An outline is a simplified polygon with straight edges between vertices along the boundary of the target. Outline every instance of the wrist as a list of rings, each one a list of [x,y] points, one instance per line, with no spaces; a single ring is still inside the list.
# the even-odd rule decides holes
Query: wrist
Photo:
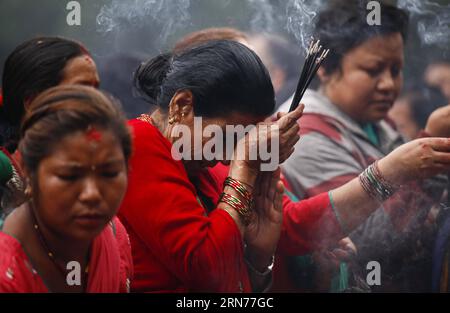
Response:
[[[389,163],[386,159],[386,157],[385,157],[377,161],[378,167],[384,178],[395,186],[400,186],[405,182],[402,175],[399,175],[398,171],[393,171],[391,166],[387,163]]]
[[[233,178],[229,176],[225,179],[223,192],[220,197],[219,202],[222,202],[234,209],[239,215],[240,220],[244,226],[248,226],[251,222],[252,215],[253,203],[252,188],[244,183]]]
[[[379,161],[375,161],[359,175],[359,180],[361,185],[367,194],[371,197],[379,201],[379,202],[383,202],[392,196],[400,186],[395,183],[394,184],[394,180],[387,178],[385,171],[384,174],[380,168]]]
[[[253,188],[255,182],[258,175],[258,171],[250,168],[246,162],[244,161],[232,161],[231,166],[230,164],[229,176],[243,183],[248,187]]]
[[[261,275],[265,275],[269,274],[272,270],[274,262],[274,254],[270,253],[257,252],[256,250],[251,248],[247,246],[246,251],[245,259],[247,264],[251,270],[257,274]]]

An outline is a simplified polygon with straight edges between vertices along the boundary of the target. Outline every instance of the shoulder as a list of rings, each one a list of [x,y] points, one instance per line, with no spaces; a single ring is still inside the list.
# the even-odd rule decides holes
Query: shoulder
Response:
[[[132,134],[133,138],[139,141],[139,140],[144,139],[152,139],[152,141],[157,141],[167,143],[169,143],[167,139],[162,135],[158,128],[148,122],[137,119],[132,119],[128,121],[128,125],[131,129]]]
[[[342,139],[342,135],[339,129],[338,124],[339,122],[331,117],[320,114],[312,113],[306,113],[301,117],[300,122],[300,135],[307,135],[313,133],[318,133],[324,136],[333,140],[339,141]]]
[[[172,145],[161,133],[155,126],[147,122],[136,119],[133,119],[128,121],[132,137],[133,144],[132,163],[138,163],[142,161],[146,163],[146,167],[150,165],[148,161],[151,160],[160,162],[164,162],[164,160],[173,162],[174,160],[171,155]]]
[[[153,125],[147,122],[143,121],[139,119],[132,119],[128,121],[128,125],[132,128],[133,134],[151,134],[156,135],[156,133],[159,133],[158,129]]]
[[[114,229],[117,245],[119,250],[120,258],[120,292],[129,292],[134,270],[131,249],[131,245],[129,237],[127,232],[125,228],[118,218],[114,217],[112,221]]]
[[[21,245],[18,240],[7,234],[0,231],[0,292],[46,292],[45,288],[40,279],[37,273],[33,268]]]
[[[119,247],[126,247],[127,249],[131,246],[128,234],[125,228],[118,217],[114,217],[112,221],[113,232],[115,236],[118,243]]]

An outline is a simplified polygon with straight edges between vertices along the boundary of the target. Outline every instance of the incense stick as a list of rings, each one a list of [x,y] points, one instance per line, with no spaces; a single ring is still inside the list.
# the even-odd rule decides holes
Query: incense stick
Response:
[[[328,49],[324,49],[320,44],[320,40],[316,41],[312,40],[309,46],[303,67],[291,105],[289,111],[290,112],[297,108],[304,94],[322,63],[327,56],[330,50]]]

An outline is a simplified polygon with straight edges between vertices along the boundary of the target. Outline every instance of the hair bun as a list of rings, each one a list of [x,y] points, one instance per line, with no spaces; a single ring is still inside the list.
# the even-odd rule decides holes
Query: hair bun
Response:
[[[172,54],[166,53],[167,54],[162,54],[152,59],[147,62],[142,63],[137,69],[134,76],[134,86],[139,95],[149,102],[154,105],[158,105],[158,98],[161,92],[162,87],[165,79],[170,70],[172,61]]]

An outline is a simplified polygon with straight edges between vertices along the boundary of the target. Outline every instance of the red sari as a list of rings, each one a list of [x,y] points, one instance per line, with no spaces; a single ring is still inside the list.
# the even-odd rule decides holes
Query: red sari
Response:
[[[239,231],[233,219],[226,211],[219,209],[213,210],[208,214],[198,197],[195,189],[188,177],[182,162],[173,159],[171,153],[171,143],[150,123],[136,119],[128,122],[132,129],[134,150],[130,165],[128,190],[119,212],[119,217],[127,229],[131,241],[135,274],[131,291],[143,292],[250,292],[251,288],[243,255],[243,242]]]
[[[327,193],[323,193],[311,198],[296,202],[292,201],[286,194],[283,197],[283,222],[280,239],[278,244],[274,268],[274,279],[272,287],[272,291],[292,292],[298,290],[293,284],[287,269],[287,261],[286,257],[293,256],[306,255],[314,251],[327,248],[335,244],[341,239],[345,237],[334,211]],[[218,163],[210,172],[212,178],[217,182],[216,185],[221,186],[228,174],[228,167]],[[211,184],[207,187],[208,193],[213,199],[217,199],[221,188],[216,189],[216,195],[212,192],[213,187]],[[203,184],[207,185],[209,180],[203,179]],[[287,190],[290,187],[284,182]]]
[[[118,219],[114,218],[113,226],[107,226],[94,240],[91,250],[91,258],[89,264],[89,268],[87,290],[88,293],[105,293],[128,292],[133,272],[133,267],[129,240],[125,229]],[[49,291],[39,274],[34,270],[28,257],[18,240],[5,233],[0,232],[0,293],[45,293]]]

